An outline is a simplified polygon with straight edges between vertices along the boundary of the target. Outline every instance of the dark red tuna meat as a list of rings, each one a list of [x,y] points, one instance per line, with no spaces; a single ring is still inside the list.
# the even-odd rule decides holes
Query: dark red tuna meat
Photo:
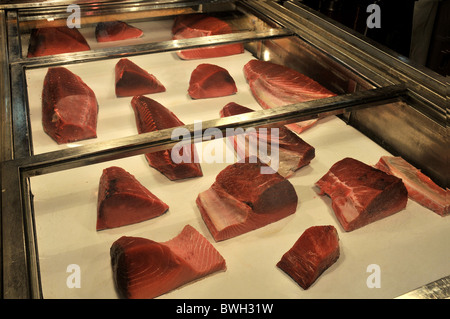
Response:
[[[304,290],[308,289],[318,278],[322,273],[337,261],[340,255],[339,240],[338,234],[334,226],[329,225],[325,226],[313,226],[305,230],[304,232],[289,251],[285,253],[276,265],[297,282]]]
[[[330,169],[316,184],[320,189],[320,195],[328,194],[332,201],[332,207],[337,218],[345,231],[352,231],[376,221],[394,214],[398,212],[406,207],[408,197],[407,190],[402,180],[396,177],[351,158],[344,158],[333,165]]]
[[[428,208],[441,216],[446,216],[450,214],[450,201],[449,190],[440,187],[418,169],[400,157],[390,156],[382,156],[375,167],[399,178],[401,178],[408,191],[408,197],[412,199],[421,205]]]
[[[121,298],[142,299],[154,298],[171,291],[185,284],[204,277],[213,273],[226,270],[226,263],[224,259],[206,238],[188,224],[177,237],[165,242],[156,242],[152,240],[140,237],[130,237],[124,236],[115,241],[110,248],[111,261],[114,283]]]
[[[176,180],[202,176],[201,166],[198,162],[198,156],[194,144],[184,146],[180,149],[171,149],[149,153],[145,154],[148,164],[159,171],[171,180]],[[140,134],[165,129],[172,128],[184,125],[182,121],[178,119],[176,115],[168,109],[156,101],[144,96],[134,96],[131,102],[135,115],[138,132]],[[178,164],[172,159],[177,156],[172,156],[172,150],[176,151],[182,160]]]
[[[292,69],[272,62],[257,60],[255,59],[248,62],[244,67],[244,73],[253,95],[262,108],[266,109],[284,106],[297,103],[334,96],[336,95],[312,79],[303,74]],[[309,128],[317,122],[317,118],[287,125],[285,126],[298,134]]]
[[[97,137],[96,132],[98,109],[97,99],[93,91],[82,81],[80,77],[63,67],[53,67],[48,69],[44,82],[42,96],[42,120],[44,131],[59,144],[73,142]]]
[[[237,88],[234,80],[227,70],[217,65],[204,63],[197,66],[192,73],[189,84],[188,94],[194,99],[198,99],[219,97],[231,95],[237,93]]]
[[[271,125],[257,128],[253,131],[246,130],[244,140],[238,136],[232,136],[233,141],[233,145],[238,155],[238,158],[244,158],[252,155],[252,152],[256,153],[259,149],[259,143],[264,143],[266,146],[266,153],[270,154],[271,162],[267,163],[273,168],[276,169],[279,174],[286,178],[290,177],[299,169],[309,164],[315,156],[315,148],[310,145],[297,135],[283,126],[279,125]],[[220,116],[222,117],[254,112],[254,110],[233,102],[230,102],[221,109]],[[278,129],[278,137],[272,137],[272,130]],[[272,141],[276,142],[273,145]]]
[[[96,229],[100,230],[118,227],[133,224],[157,217],[165,213],[168,210],[169,206],[152,193],[144,186],[131,174],[122,168],[113,166],[103,170],[99,184],[97,212],[97,222]]]
[[[173,38],[174,40],[199,37],[216,35],[232,33],[233,31],[230,25],[226,22],[218,18],[202,14],[195,14],[191,15],[181,15],[176,17],[172,29]],[[226,56],[243,53],[244,49],[243,44],[239,43],[235,44],[220,45],[193,49],[182,50],[177,52],[178,56],[182,59],[201,59]]]
[[[261,169],[270,167],[252,158],[228,166],[218,174],[215,181],[209,189],[199,194],[196,201],[202,217],[210,232],[216,241],[225,240],[259,228],[284,218],[296,212],[298,197],[292,184],[286,179],[274,171],[270,174],[263,174]]]
[[[131,39],[140,37],[143,35],[143,31],[140,29],[132,26],[125,22],[121,21],[110,21],[106,22],[102,22],[98,23],[95,30],[95,34],[97,42],[107,42],[123,40]]]
[[[57,54],[75,52],[90,50],[90,47],[84,37],[77,28],[70,28],[66,26],[62,26],[60,27],[49,27],[34,29],[31,31],[27,57],[33,57],[53,55]]]
[[[117,97],[126,97],[138,95],[142,95],[163,92],[167,91],[165,88],[156,77],[126,58],[121,58],[115,66],[115,92]]]

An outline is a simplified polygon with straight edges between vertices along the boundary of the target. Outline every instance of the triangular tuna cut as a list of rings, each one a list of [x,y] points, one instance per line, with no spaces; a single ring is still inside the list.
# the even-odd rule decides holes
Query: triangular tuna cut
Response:
[[[315,148],[306,142],[296,134],[285,127],[281,125],[270,125],[258,127],[254,131],[248,129],[243,138],[239,136],[233,136],[229,137],[232,141],[239,160],[249,156],[259,154],[261,143],[265,145],[265,152],[270,158],[270,162],[264,161],[278,172],[282,176],[286,178],[290,177],[299,169],[309,164],[315,156]],[[253,112],[254,110],[238,104],[234,102],[230,102],[224,106],[220,112],[220,116],[223,117]],[[277,135],[272,138],[272,130],[278,129]]]
[[[192,14],[190,15],[180,15],[175,18],[172,30],[173,38],[174,40],[208,36],[232,33],[233,31],[230,25],[226,22],[218,18],[204,14]],[[202,59],[227,56],[232,55],[239,54],[244,52],[244,47],[242,43],[236,43],[234,44],[230,44],[182,50],[177,52],[177,55],[182,59],[188,60],[193,59]]]
[[[322,273],[338,260],[340,255],[339,238],[337,231],[334,226],[328,225],[324,226],[313,226],[305,230],[290,250],[285,253],[277,264],[277,267],[281,269],[297,282],[305,290],[309,288],[318,278]]]
[[[427,176],[418,169],[399,156],[382,156],[379,160],[375,167],[399,178],[401,178],[408,191],[408,197],[425,207],[433,211],[440,216],[446,216],[450,215],[450,193],[448,189],[444,189],[435,183]]]
[[[101,230],[119,227],[132,224],[137,223],[157,217],[163,214],[168,210],[169,206],[152,193],[144,186],[131,174],[124,169],[116,166],[105,168],[100,178],[98,194],[97,213],[97,221],[96,230]]]
[[[131,299],[145,299],[154,298],[169,292],[186,284],[205,277],[213,273],[226,270],[226,264],[225,260],[209,241],[194,228],[187,224],[179,234],[167,242],[156,242],[147,238],[123,236],[114,242],[110,249],[111,263],[115,285],[120,297]]]
[[[395,177],[355,159],[351,158],[344,158],[334,164],[324,176],[315,183],[320,188],[320,195],[327,195],[331,198],[333,211],[344,230],[349,232],[362,227],[403,210],[406,206],[408,198],[407,190],[400,178]]]
[[[66,26],[59,27],[54,27],[36,28],[31,31],[28,50],[27,57],[31,57],[46,56],[65,53],[77,52],[90,50],[90,47],[84,37],[77,28],[70,28]]]
[[[48,69],[44,82],[42,96],[42,120],[44,131],[59,144],[69,143],[97,137],[96,129],[97,125],[98,109],[97,99],[92,89],[87,86],[80,77],[63,67],[53,67]]]
[[[196,149],[194,144],[184,146],[179,149],[171,149],[144,154],[150,166],[154,168],[171,180],[176,180],[202,176],[203,174],[199,163]],[[161,104],[154,100],[143,96],[134,96],[131,102],[135,115],[136,123],[139,134],[156,131],[164,129],[172,128],[184,125],[184,123],[172,112]],[[172,151],[177,153],[172,157]],[[173,160],[177,157],[177,163]]]
[[[126,58],[121,58],[115,66],[115,93],[117,97],[126,97],[163,92],[167,90],[156,77]]]
[[[284,106],[292,104],[334,96],[336,95],[312,79],[303,74],[285,66],[266,61],[258,60],[254,59],[249,61],[244,67],[244,73],[253,95],[263,109],[267,109]],[[313,119],[286,125],[290,129],[296,133],[300,133],[314,125],[318,119]]]
[[[237,88],[234,80],[226,69],[213,64],[203,63],[196,67],[191,74],[188,93],[192,99],[199,99],[221,97],[231,95],[237,93]]]
[[[270,167],[254,158],[248,158],[242,161],[228,166],[218,174],[215,181],[209,189],[199,194],[196,201],[202,217],[210,232],[216,241],[226,240],[262,227],[293,214],[297,210],[298,197],[292,184],[286,179],[274,171],[269,172]]]
[[[140,29],[132,26],[125,22],[121,21],[109,21],[107,22],[102,22],[98,23],[95,30],[95,34],[97,42],[107,42],[123,40],[138,38],[143,35],[143,31]]]

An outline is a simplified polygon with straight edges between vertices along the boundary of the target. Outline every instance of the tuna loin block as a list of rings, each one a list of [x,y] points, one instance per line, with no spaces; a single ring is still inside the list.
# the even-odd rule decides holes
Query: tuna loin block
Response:
[[[231,136],[235,150],[240,158],[246,158],[245,153],[248,156],[257,149],[258,145],[253,145],[261,142],[266,144],[268,150],[271,150],[271,160],[273,160],[272,154],[274,154],[272,147],[278,147],[278,152],[274,152],[278,158],[277,172],[285,178],[289,178],[296,171],[302,167],[307,166],[315,156],[315,148],[308,144],[296,134],[291,131],[284,126],[276,126],[272,125],[268,127],[262,127],[267,130],[256,129],[254,133],[246,133],[245,137],[245,141],[241,142],[243,140],[238,136]],[[229,116],[252,112],[253,110],[233,102],[230,102],[221,109],[220,113],[221,117]],[[278,129],[278,145],[273,146],[271,133],[274,128]],[[276,165],[270,165],[273,167]]]
[[[408,196],[415,201],[423,206],[428,208],[441,216],[446,216],[450,214],[450,198],[448,189],[445,190],[437,185],[428,177],[419,170],[400,157],[388,156],[382,156],[375,167],[384,171],[387,173],[402,179],[408,191]]]
[[[166,242],[159,243],[145,238],[123,236],[113,243],[110,250],[113,278],[120,296],[124,298],[137,299],[152,298],[162,295],[187,283],[218,271],[227,269],[225,261],[218,251],[198,232],[188,224],[178,236]]]
[[[267,61],[263,61],[254,59],[249,61],[244,67],[244,73],[253,95],[263,109],[268,109],[313,100],[334,96],[336,95],[331,92],[317,82],[301,73],[287,67]],[[300,133],[316,123],[318,119],[314,119],[286,125],[290,129],[296,133]]]
[[[90,50],[90,47],[84,37],[77,28],[70,28],[66,26],[62,26],[60,27],[49,27],[34,29],[31,31],[27,57],[33,57],[44,56]]]
[[[228,23],[224,21],[214,17],[202,14],[192,14],[190,15],[180,15],[176,17],[172,29],[173,38],[174,40],[225,34],[232,33],[232,29]],[[242,43],[238,43],[234,44],[230,44],[183,50],[177,52],[177,55],[182,59],[201,59],[226,56],[243,53],[244,51],[244,47]]]
[[[44,131],[59,144],[67,143],[96,137],[98,106],[95,94],[79,77],[64,67],[49,68],[44,80],[42,96],[42,119]]]
[[[140,37],[143,35],[143,31],[135,27],[131,26],[125,22],[119,21],[111,21],[107,22],[102,22],[98,23],[95,30],[95,34],[97,42],[107,42],[114,41],[131,39]]]
[[[115,66],[115,92],[117,97],[124,97],[157,93],[166,91],[165,87],[159,82],[155,76],[150,74],[140,67],[126,58],[121,58]]]
[[[118,227],[144,221],[161,215],[166,212],[169,207],[140,183],[133,175],[121,168],[115,166],[104,169],[99,183],[97,217],[97,224],[96,229],[99,230]]]
[[[171,180],[176,180],[194,177],[203,176],[196,152],[195,146],[191,144],[178,149],[171,149],[149,153],[145,154],[147,160],[150,166],[151,166],[159,171]],[[140,134],[165,129],[172,128],[184,125],[184,123],[177,118],[177,116],[164,106],[152,99],[142,96],[134,96],[131,102],[135,115],[138,132]],[[180,158],[179,164],[173,161],[172,154],[172,150],[178,154]]]
[[[314,226],[306,229],[290,250],[283,255],[277,266],[285,272],[291,277],[305,290],[309,288],[326,269],[336,262],[340,255],[339,238],[335,227],[330,226]]]
[[[238,91],[234,80],[226,69],[223,68],[216,65],[203,63],[197,66],[191,75],[188,92],[192,99],[196,99],[220,97],[234,94]]]
[[[294,187],[289,181],[274,171],[270,174],[261,174],[261,167],[270,168],[261,162],[251,163],[252,159],[246,159],[247,162],[239,162],[228,166],[218,174],[215,181],[211,187],[198,195],[196,202],[202,217],[210,232],[216,241],[228,239],[259,228],[284,218],[296,212],[298,200]]]
[[[334,164],[330,169],[316,184],[321,190],[320,195],[326,194],[330,196],[332,201],[332,207],[337,218],[346,231],[351,231],[398,212],[406,207],[408,197],[406,189],[401,179],[391,175],[351,158],[346,158]]]

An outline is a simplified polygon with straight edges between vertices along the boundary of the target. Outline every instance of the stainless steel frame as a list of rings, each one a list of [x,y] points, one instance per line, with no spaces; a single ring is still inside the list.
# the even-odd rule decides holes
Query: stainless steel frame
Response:
[[[196,10],[211,10],[223,6],[247,11],[264,20],[267,24],[280,27],[201,38],[162,42],[37,58],[22,58],[21,53],[19,12],[26,12],[26,21],[32,21],[32,16],[41,18],[54,11],[62,16],[61,8],[70,1],[25,2],[0,6],[1,71],[0,91],[5,98],[1,101],[2,131],[1,159],[2,213],[1,225],[2,239],[2,297],[7,298],[41,298],[38,254],[34,231],[33,200],[29,187],[29,177],[169,148],[178,142],[170,139],[172,129],[138,135],[66,150],[34,155],[28,116],[25,69],[82,62],[221,44],[240,42],[246,43],[259,58],[263,50],[280,49],[282,53],[272,58],[285,64],[294,63],[285,58],[296,45],[303,45],[312,54],[326,55],[332,63],[342,65],[363,80],[352,82],[353,86],[347,89],[350,93],[331,98],[292,105],[282,109],[263,110],[249,114],[203,122],[203,130],[214,127],[221,129],[240,127],[253,127],[274,123],[291,123],[299,120],[340,114],[342,118],[394,153],[403,156],[448,188],[448,159],[441,156],[447,152],[448,81],[427,70],[413,66],[409,62],[345,29],[338,27],[325,18],[300,5],[288,1],[283,4],[267,1],[248,0],[236,2],[220,1],[215,5],[202,1],[147,1],[139,4],[141,10],[168,10],[174,14]],[[136,11],[131,9],[132,0],[111,4],[106,1],[95,2],[106,12]],[[193,125],[186,125],[194,142],[199,133],[195,131]],[[290,47],[283,47],[284,41],[289,42]],[[416,145],[420,142],[422,147],[419,152]],[[323,65],[324,73],[329,66]],[[81,1],[81,5],[91,6]]]

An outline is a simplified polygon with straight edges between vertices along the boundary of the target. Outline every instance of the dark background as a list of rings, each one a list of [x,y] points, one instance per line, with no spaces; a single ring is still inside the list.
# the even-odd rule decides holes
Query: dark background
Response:
[[[423,65],[444,76],[450,75],[450,0],[359,0],[295,0],[301,3],[370,38],[419,64]],[[376,3],[380,6],[381,18],[381,28],[367,28],[366,22],[367,18],[371,13],[366,12],[368,4]],[[416,6],[417,1],[421,1],[420,6]],[[430,4],[433,9],[426,9]],[[428,29],[423,26],[428,24]]]

